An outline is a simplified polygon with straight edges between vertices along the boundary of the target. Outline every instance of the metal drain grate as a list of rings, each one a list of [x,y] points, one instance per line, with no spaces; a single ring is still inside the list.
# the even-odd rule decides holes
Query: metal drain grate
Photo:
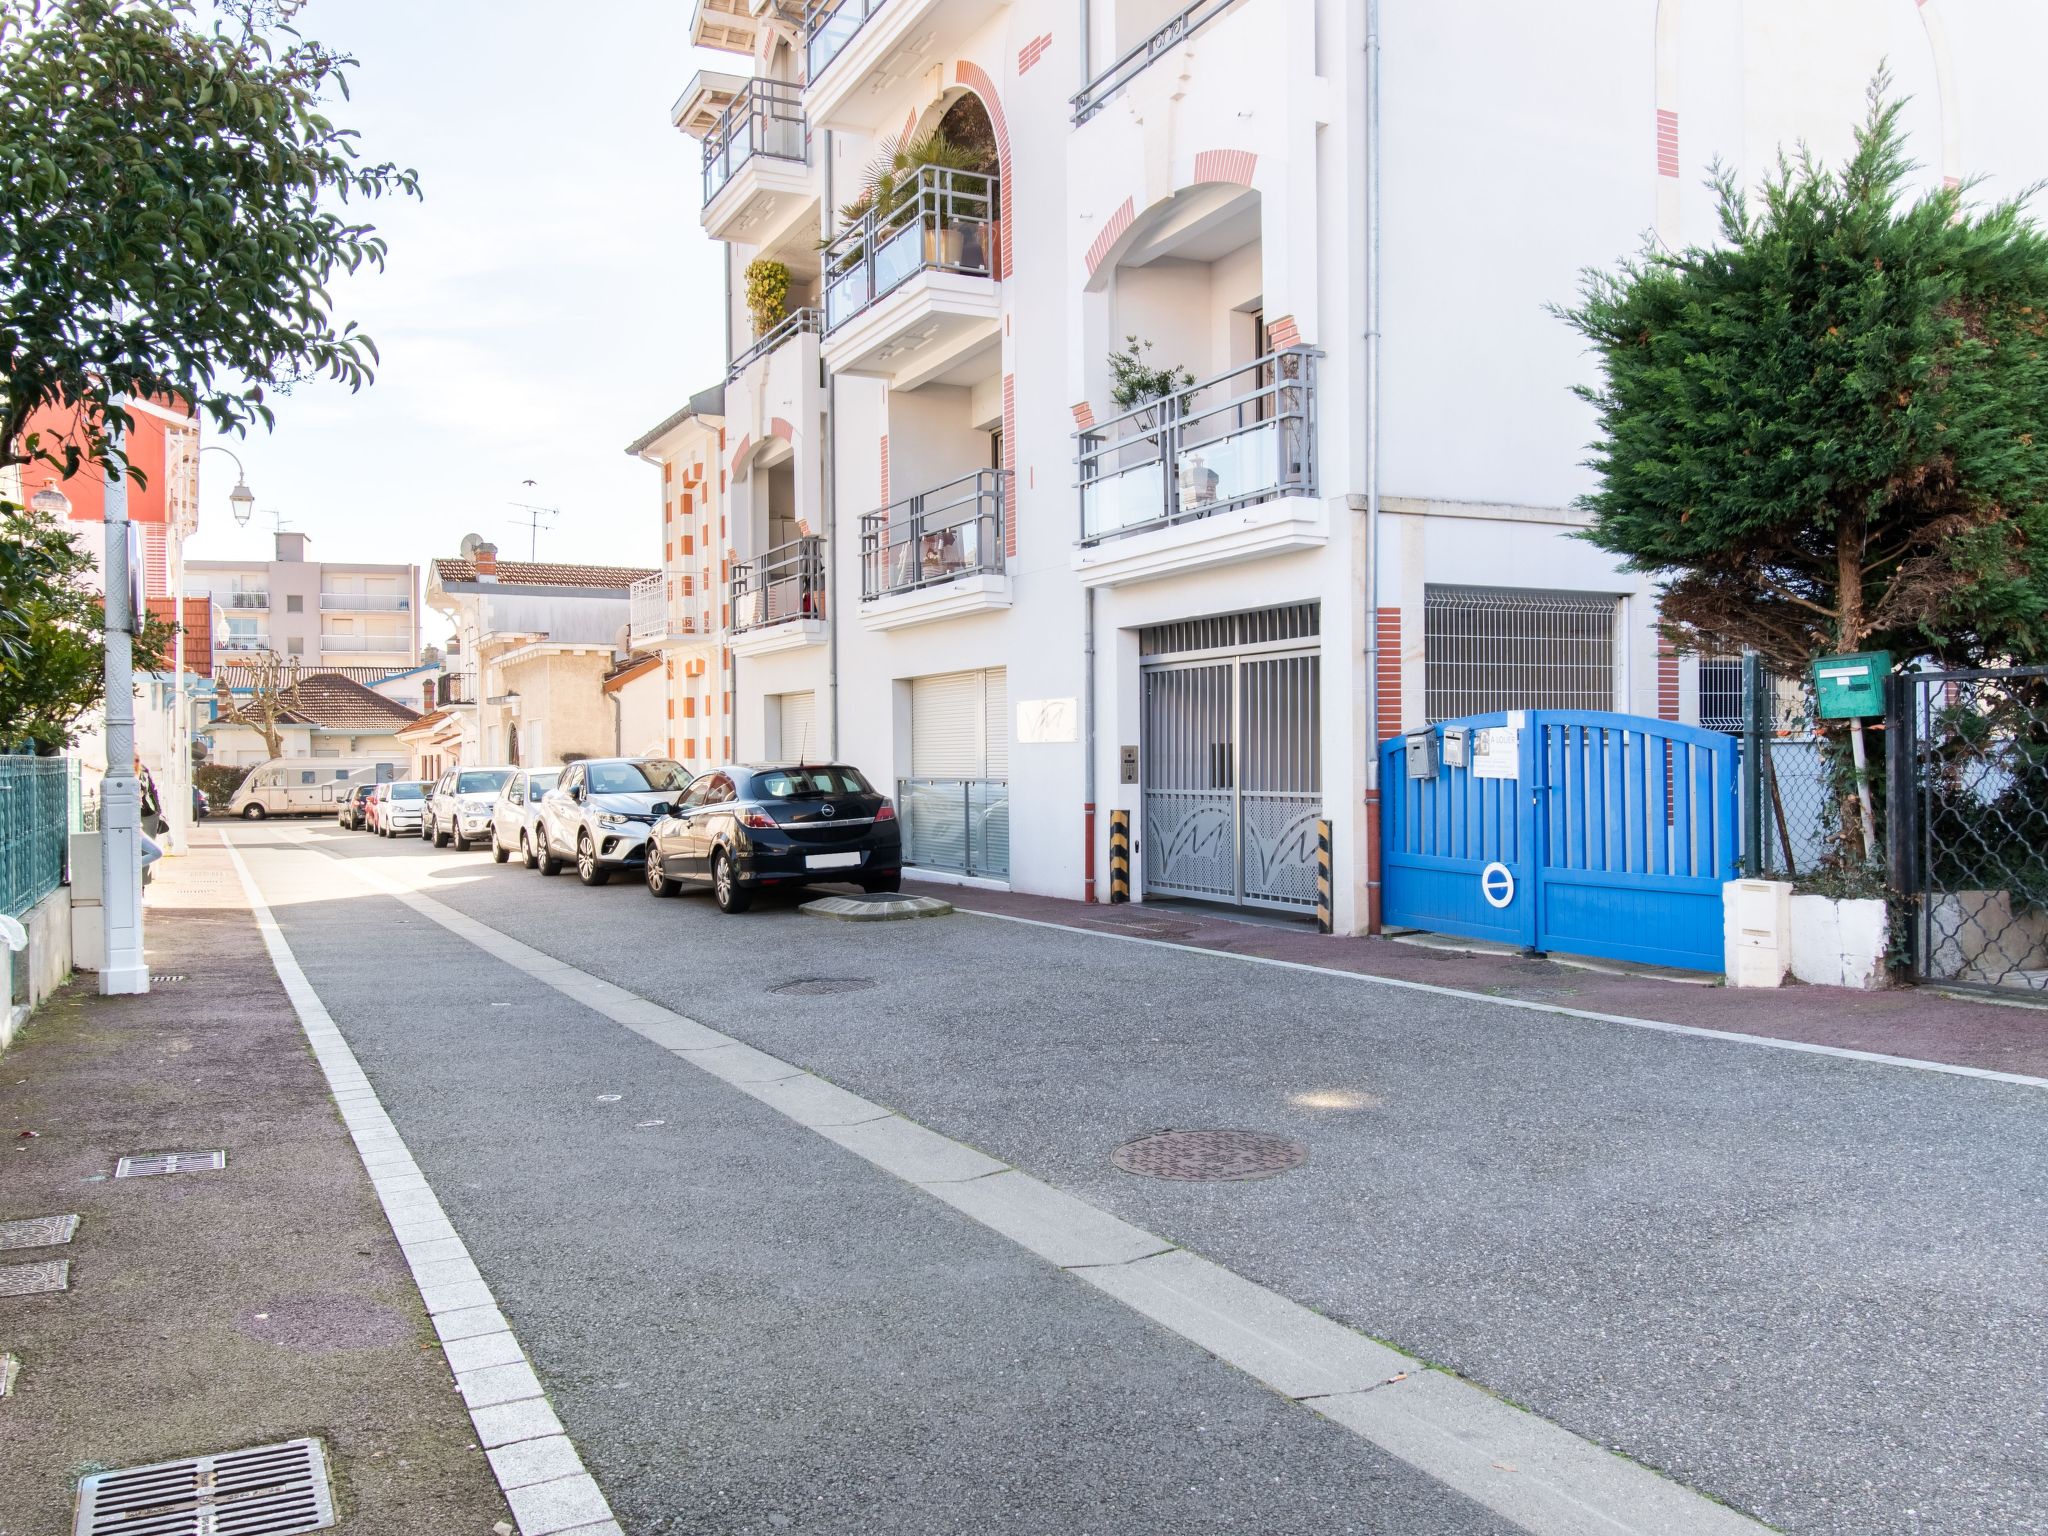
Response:
[[[1113,1165],[1125,1172],[1152,1178],[1189,1181],[1236,1181],[1269,1177],[1300,1166],[1308,1156],[1304,1144],[1274,1134],[1234,1129],[1208,1130],[1166,1130],[1132,1140],[1115,1148],[1110,1157]]]
[[[152,985],[159,985],[169,983],[183,983],[189,981],[189,974],[179,973],[157,974],[153,973],[149,978]]]
[[[336,1522],[324,1453],[319,1440],[308,1439],[97,1474],[82,1480],[74,1536],[117,1536],[117,1532],[156,1536],[284,1536],[327,1529]]]
[[[79,1216],[72,1214],[12,1221],[0,1223],[0,1250],[35,1248],[68,1244],[79,1226]]]
[[[69,1260],[51,1260],[19,1265],[0,1266],[0,1297],[32,1295],[68,1290]]]
[[[121,1178],[200,1171],[217,1171],[225,1168],[225,1151],[179,1152],[132,1156],[119,1159],[114,1177]]]
[[[773,986],[768,991],[780,995],[807,996],[835,995],[871,989],[879,985],[874,979],[858,977],[815,977],[795,980]]]

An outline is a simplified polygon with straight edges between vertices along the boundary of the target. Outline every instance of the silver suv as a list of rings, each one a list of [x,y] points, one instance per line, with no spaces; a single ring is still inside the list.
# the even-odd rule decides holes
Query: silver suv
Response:
[[[567,860],[573,860],[580,880],[591,887],[607,883],[614,868],[639,867],[644,861],[646,839],[656,819],[688,789],[692,776],[676,762],[660,758],[583,759],[566,767],[556,787],[544,795],[536,822],[538,868],[543,875],[556,875]]]
[[[518,769],[508,765],[452,768],[439,779],[430,792],[421,823],[421,837],[438,847],[452,843],[457,851],[467,851],[472,842],[482,842],[490,836],[493,811],[498,792]]]

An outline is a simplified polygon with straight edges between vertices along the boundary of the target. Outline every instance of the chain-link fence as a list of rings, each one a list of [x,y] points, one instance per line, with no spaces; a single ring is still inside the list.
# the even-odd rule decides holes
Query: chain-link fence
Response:
[[[1745,872],[1753,878],[1811,881],[1837,868],[1840,858],[1840,822],[1845,792],[1853,792],[1853,779],[1844,744],[1821,734],[1810,690],[1802,681],[1776,676],[1753,655],[1705,657],[1699,667],[1701,725],[1739,737],[1743,751],[1742,839]]]
[[[1910,778],[1911,790],[1900,798],[1907,813],[1891,839],[1895,882],[1907,896],[1917,979],[1955,986],[2048,993],[2048,668],[1908,675],[1893,683],[1891,775]]]
[[[19,918],[64,882],[71,823],[70,802],[75,775],[71,759],[0,755],[0,912]]]

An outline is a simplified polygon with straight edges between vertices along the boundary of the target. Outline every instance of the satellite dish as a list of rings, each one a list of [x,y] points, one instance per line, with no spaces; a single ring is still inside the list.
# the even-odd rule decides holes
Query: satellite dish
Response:
[[[465,560],[472,559],[477,548],[485,542],[479,534],[471,533],[464,536],[459,545],[459,553],[461,558]]]

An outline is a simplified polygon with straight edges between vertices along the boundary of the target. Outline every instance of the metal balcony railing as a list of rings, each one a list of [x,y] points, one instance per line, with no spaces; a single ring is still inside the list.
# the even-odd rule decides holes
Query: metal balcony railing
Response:
[[[322,633],[319,637],[319,649],[324,652],[354,651],[376,653],[404,654],[409,652],[411,644],[410,636],[402,631],[388,634],[336,634]]]
[[[1274,352],[1177,393],[1134,408],[1077,436],[1082,544],[1191,520],[1284,495],[1316,494],[1315,350],[1299,345]]]
[[[940,270],[983,276],[994,275],[1000,211],[998,178],[993,175],[926,165],[894,191],[890,206],[872,210],[838,234],[824,250],[826,332],[830,333],[921,270]]]
[[[245,635],[223,634],[216,637],[214,647],[217,651],[245,653],[260,653],[271,649],[268,637],[260,635]]]
[[[861,524],[862,584],[864,601],[939,584],[970,574],[1002,572],[1005,557],[1004,512],[1010,472],[991,468],[957,479],[864,515]]]
[[[409,597],[397,594],[369,593],[348,593],[323,591],[320,595],[320,606],[322,610],[346,612],[410,612],[411,602]]]
[[[633,647],[655,643],[670,631],[666,577],[658,573],[637,579],[629,588],[629,640]]]
[[[907,864],[970,876],[1006,878],[1010,872],[1009,797],[1006,780],[918,779],[897,780],[897,800],[904,858]]]
[[[875,12],[880,9],[887,0],[808,0],[804,10],[804,28],[806,36],[806,80],[813,83]]]
[[[1166,22],[1142,42],[1126,52],[1070,99],[1073,110],[1072,121],[1077,126],[1087,121],[1118,90],[1185,39],[1236,4],[1238,0],[1198,0]]]
[[[267,610],[270,605],[269,592],[263,591],[234,590],[220,594],[216,599],[223,608],[245,610]]]
[[[766,333],[757,339],[736,357],[727,370],[726,379],[729,384],[755,362],[773,353],[798,334],[821,334],[824,328],[824,312],[816,307],[800,308],[786,316]]]
[[[703,199],[707,205],[751,157],[759,155],[801,163],[808,161],[809,132],[801,106],[801,87],[793,83],[768,79],[752,79],[734,98],[703,142]]]
[[[821,619],[824,615],[826,576],[822,538],[807,536],[771,549],[755,560],[735,565],[730,576],[731,630],[735,633],[801,619]]]

